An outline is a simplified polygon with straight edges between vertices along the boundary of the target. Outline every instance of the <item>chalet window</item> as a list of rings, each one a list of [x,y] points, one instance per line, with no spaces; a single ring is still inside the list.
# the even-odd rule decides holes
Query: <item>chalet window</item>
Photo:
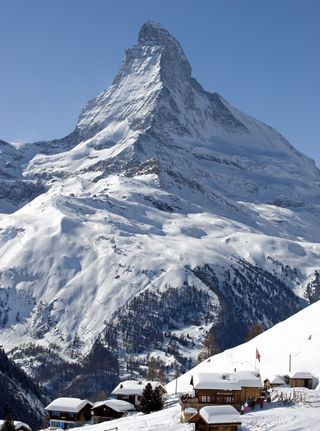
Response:
[[[64,429],[64,425],[66,425],[62,422],[58,421],[50,421],[50,425],[51,427]]]
[[[210,396],[201,396],[201,402],[204,403],[210,403],[214,402],[214,397]]]

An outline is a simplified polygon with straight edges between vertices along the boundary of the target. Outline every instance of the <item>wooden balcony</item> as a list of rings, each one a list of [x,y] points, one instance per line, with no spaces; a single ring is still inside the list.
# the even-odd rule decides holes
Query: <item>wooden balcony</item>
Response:
[[[206,406],[222,405],[221,403],[213,402],[199,402],[199,399],[195,397],[181,396],[179,402],[182,412],[183,412],[188,408],[193,408],[198,410]],[[241,403],[237,402],[231,403],[225,403],[224,401],[223,405],[230,405],[234,407],[239,411],[241,407]]]

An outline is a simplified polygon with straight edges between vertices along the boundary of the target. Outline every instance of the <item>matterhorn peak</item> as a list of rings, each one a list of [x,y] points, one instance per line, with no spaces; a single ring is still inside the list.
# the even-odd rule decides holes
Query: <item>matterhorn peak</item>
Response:
[[[138,39],[138,43],[141,44],[151,43],[156,44],[161,44],[165,45],[173,42],[180,46],[176,39],[160,24],[152,21],[148,21],[143,24],[139,32]]]
[[[138,42],[140,46],[148,46],[148,45],[160,47],[162,52],[161,65],[163,70],[168,66],[171,70],[171,75],[178,75],[179,77],[183,76],[186,78],[190,78],[191,74],[191,67],[179,43],[161,24],[151,21],[147,21],[140,29],[138,37]]]
[[[126,51],[121,67],[111,86],[88,104],[81,114],[77,126],[77,134],[78,140],[84,140],[92,137],[112,123],[126,121],[132,129],[145,130],[150,127],[155,110],[158,105],[165,89],[171,93],[189,94],[187,87],[190,87],[191,68],[185,55],[178,41],[163,27],[159,24],[149,21],[140,28],[138,39],[138,43]]]

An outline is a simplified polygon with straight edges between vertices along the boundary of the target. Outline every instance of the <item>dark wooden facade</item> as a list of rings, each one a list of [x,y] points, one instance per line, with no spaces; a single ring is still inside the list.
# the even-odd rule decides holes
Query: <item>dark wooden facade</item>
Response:
[[[313,379],[311,378],[306,379],[298,378],[289,378],[289,386],[292,387],[303,387],[311,389],[313,388]]]
[[[58,411],[56,410],[52,410],[48,411],[48,416],[50,427],[54,428],[58,428],[67,429],[72,428],[76,426],[81,426],[87,422],[91,421],[91,411],[92,405],[88,403],[79,411],[75,413],[71,412],[66,412],[62,410]]]
[[[121,400],[129,402],[135,406],[136,407],[138,407],[140,403],[141,395],[133,394],[129,395],[125,395],[119,394],[115,397],[119,400]]]
[[[195,397],[198,401],[199,404],[208,405],[241,405],[241,390],[227,390],[205,389],[200,389],[195,391]]]
[[[128,414],[126,413],[128,412],[118,412],[106,405],[102,405],[95,408],[92,408],[92,411],[94,424],[100,423],[102,422],[120,418]]]

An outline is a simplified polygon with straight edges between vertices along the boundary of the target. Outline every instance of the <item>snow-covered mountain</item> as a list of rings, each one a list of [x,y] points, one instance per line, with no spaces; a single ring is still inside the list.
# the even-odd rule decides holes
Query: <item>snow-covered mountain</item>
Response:
[[[242,341],[250,326],[256,321],[270,327],[319,297],[320,217],[320,173],[313,161],[296,150],[275,130],[233,107],[217,93],[207,93],[191,75],[191,68],[178,42],[159,24],[147,22],[140,30],[137,44],[126,52],[121,69],[110,87],[87,105],[80,115],[75,130],[67,137],[49,142],[10,145],[1,141],[0,194],[0,341],[8,350],[32,341],[45,348],[50,347],[67,360],[87,354],[97,337],[121,357],[153,351],[168,363],[175,357],[184,367],[188,366],[187,356],[196,357],[201,337],[213,324],[219,344],[225,348]],[[33,367],[31,358],[26,367]]]
[[[271,379],[276,375],[284,376],[289,374],[289,357],[291,354],[291,372],[311,372],[316,379],[320,380],[319,348],[320,350],[320,329],[318,324],[320,313],[320,300],[310,306],[271,328],[248,342],[209,358],[178,378],[178,382],[173,381],[167,384],[167,388],[170,393],[174,393],[177,385],[179,392],[187,392],[191,389],[190,380],[192,375],[199,372],[233,372],[235,368],[239,371],[244,370],[253,370],[256,368],[260,372],[262,380]],[[260,355],[260,361],[256,361],[256,348]]]

